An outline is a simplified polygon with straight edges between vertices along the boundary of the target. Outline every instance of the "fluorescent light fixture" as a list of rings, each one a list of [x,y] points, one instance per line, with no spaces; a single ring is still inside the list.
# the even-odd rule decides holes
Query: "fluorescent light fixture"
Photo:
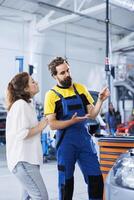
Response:
[[[129,10],[134,11],[134,0],[110,0],[110,3],[117,5],[121,7],[123,7]]]

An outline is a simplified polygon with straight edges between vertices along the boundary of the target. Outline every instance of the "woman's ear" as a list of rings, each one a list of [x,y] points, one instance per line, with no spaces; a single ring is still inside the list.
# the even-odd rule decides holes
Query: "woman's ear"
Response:
[[[29,92],[29,87],[27,86],[24,90],[25,92]]]

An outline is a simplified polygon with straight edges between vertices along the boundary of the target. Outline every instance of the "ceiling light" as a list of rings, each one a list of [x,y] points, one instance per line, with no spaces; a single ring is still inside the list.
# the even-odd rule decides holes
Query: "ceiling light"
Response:
[[[132,11],[134,11],[134,1],[132,0],[110,0],[110,2],[119,6],[121,6]]]

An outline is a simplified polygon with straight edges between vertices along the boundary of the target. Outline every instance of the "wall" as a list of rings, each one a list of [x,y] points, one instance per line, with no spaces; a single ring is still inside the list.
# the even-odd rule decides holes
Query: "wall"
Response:
[[[6,88],[9,81],[15,73],[16,74],[19,70],[16,65],[15,61],[15,57],[18,56],[25,56],[26,53],[25,52],[24,53],[25,49],[23,49],[28,47],[24,44],[27,43],[27,36],[26,38],[28,28],[27,25],[27,24],[16,23],[9,21],[4,20],[0,20],[0,98],[2,98],[4,97]],[[24,64],[26,67],[26,60],[24,60]]]
[[[51,61],[51,59],[57,56],[66,56],[70,64],[71,68],[71,73],[74,81],[76,81],[80,82],[84,84],[91,90],[95,90],[99,91],[105,83],[106,82],[104,68],[104,51],[102,47],[102,49],[98,49],[94,46],[90,46],[90,41],[86,39],[82,38],[80,39],[67,36],[67,40],[65,44],[65,35],[61,33],[59,33],[55,31],[50,30],[45,32],[45,39],[44,54],[42,58],[42,64],[43,62],[42,70],[43,79],[42,77],[42,83],[43,93],[47,90],[55,84],[54,80],[51,78],[47,68],[47,64]],[[42,95],[42,100],[43,98],[43,94]]]
[[[28,23],[17,23],[9,21],[4,20],[0,20],[0,30],[1,34],[0,41],[0,81],[0,98],[4,97],[5,90],[9,81],[12,77],[12,76],[18,72],[18,68],[16,67],[15,60],[15,56],[24,56],[24,62],[25,66],[23,70],[28,71],[28,63],[33,64],[36,68],[37,73],[33,75],[38,81],[41,89],[39,93],[36,98],[43,103],[45,92],[53,86],[56,82],[50,76],[47,66],[51,59],[57,56],[65,56],[67,57],[71,67],[72,76],[74,80],[80,82],[84,84],[91,90],[100,90],[105,83],[104,61],[105,53],[104,45],[103,43],[102,48],[98,48],[93,41],[87,39],[87,37],[81,38],[65,34],[63,29],[63,32],[50,29],[41,34],[34,32],[33,35],[30,31],[30,27]]]

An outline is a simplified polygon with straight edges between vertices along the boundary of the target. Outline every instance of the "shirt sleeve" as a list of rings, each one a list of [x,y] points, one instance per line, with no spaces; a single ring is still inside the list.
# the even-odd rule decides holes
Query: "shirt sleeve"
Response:
[[[49,91],[50,92],[47,92],[45,96],[44,107],[44,115],[46,115],[53,114],[55,111],[55,105],[56,107],[55,102],[55,94],[53,92]]]
[[[28,107],[27,102],[26,102],[22,100],[22,101],[20,100],[15,107],[14,114],[16,125],[16,137],[20,140],[22,140],[26,138],[28,134],[30,127],[30,122],[28,116]]]
[[[83,93],[88,101],[89,103],[89,104],[93,105],[94,101],[94,100],[91,95],[87,88],[83,85],[82,86],[83,90],[82,88]]]

